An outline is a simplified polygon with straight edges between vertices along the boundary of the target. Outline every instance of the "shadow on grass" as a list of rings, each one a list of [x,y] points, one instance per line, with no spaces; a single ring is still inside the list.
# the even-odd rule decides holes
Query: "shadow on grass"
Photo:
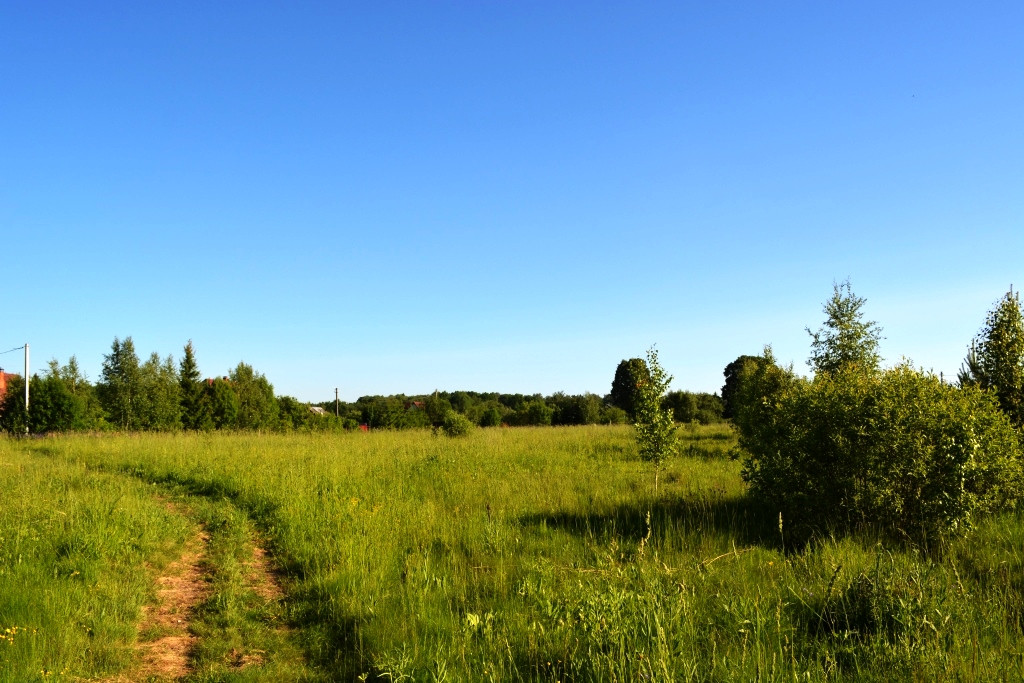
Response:
[[[520,523],[527,527],[547,527],[603,542],[616,538],[637,542],[651,532],[653,541],[662,541],[669,533],[712,533],[732,538],[739,545],[781,549],[782,543],[778,528],[777,515],[749,497],[719,497],[707,499],[662,499],[636,502],[608,509],[584,512],[562,511],[526,515],[519,518]],[[650,528],[646,519],[650,513]]]

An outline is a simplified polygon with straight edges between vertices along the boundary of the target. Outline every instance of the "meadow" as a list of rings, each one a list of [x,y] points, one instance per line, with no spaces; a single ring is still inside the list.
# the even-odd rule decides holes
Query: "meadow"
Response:
[[[869,530],[792,546],[776,513],[751,504],[732,452],[736,437],[728,425],[680,428],[681,455],[667,461],[656,482],[653,466],[638,457],[631,427],[478,428],[466,438],[452,439],[422,431],[331,434],[161,434],[0,439],[0,680],[131,680],[138,642],[155,637],[140,630],[141,607],[154,599],[153,579],[202,528],[210,537],[206,566],[209,591],[191,627],[199,639],[188,680],[495,681],[1024,680],[1024,518],[1019,512],[988,518],[967,538],[924,549],[883,540]],[[268,548],[285,596],[268,602],[245,584],[245,562],[255,543]]]

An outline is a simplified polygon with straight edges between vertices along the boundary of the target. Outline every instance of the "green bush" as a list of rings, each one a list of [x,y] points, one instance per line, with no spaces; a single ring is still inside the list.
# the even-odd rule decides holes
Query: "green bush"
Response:
[[[453,437],[459,437],[468,435],[473,430],[474,424],[467,417],[459,413],[452,411],[448,411],[441,420],[440,429],[446,436]]]
[[[874,373],[855,371],[820,374],[810,383],[775,365],[769,351],[745,384],[737,421],[747,458],[743,472],[753,494],[782,514],[786,527],[800,537],[824,527],[839,529],[865,524],[879,526],[917,541],[969,529],[976,514],[1013,506],[1022,493],[1021,449],[1017,435],[991,395],[971,387],[957,388],[905,365]]]

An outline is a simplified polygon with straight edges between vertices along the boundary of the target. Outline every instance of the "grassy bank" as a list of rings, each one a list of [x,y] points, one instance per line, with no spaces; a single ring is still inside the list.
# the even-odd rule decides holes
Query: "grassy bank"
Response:
[[[776,515],[749,505],[737,463],[726,456],[734,443],[727,427],[684,429],[683,456],[668,462],[655,492],[653,469],[637,459],[628,427],[479,429],[466,439],[445,439],[421,431],[332,435],[157,435],[4,442],[4,458],[31,467],[76,472],[130,489],[174,490],[232,506],[265,537],[285,573],[286,615],[315,675],[326,679],[443,680],[873,680],[911,679],[1016,680],[1024,677],[1024,521],[1017,515],[988,520],[974,537],[926,555],[909,548],[882,547],[870,535],[821,540],[797,551],[783,552]],[[98,502],[64,511],[70,517],[95,515]],[[4,517],[1,535],[18,526]],[[40,577],[42,594],[48,582],[65,579]],[[0,620],[18,621],[1,609]]]

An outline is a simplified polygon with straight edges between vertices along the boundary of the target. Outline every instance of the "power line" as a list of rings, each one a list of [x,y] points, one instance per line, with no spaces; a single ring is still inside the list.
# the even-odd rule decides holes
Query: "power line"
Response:
[[[4,354],[13,352],[14,351],[21,350],[25,348],[24,344],[23,346],[17,347],[14,348],[7,351],[1,352],[0,351],[0,355],[4,355]]]

